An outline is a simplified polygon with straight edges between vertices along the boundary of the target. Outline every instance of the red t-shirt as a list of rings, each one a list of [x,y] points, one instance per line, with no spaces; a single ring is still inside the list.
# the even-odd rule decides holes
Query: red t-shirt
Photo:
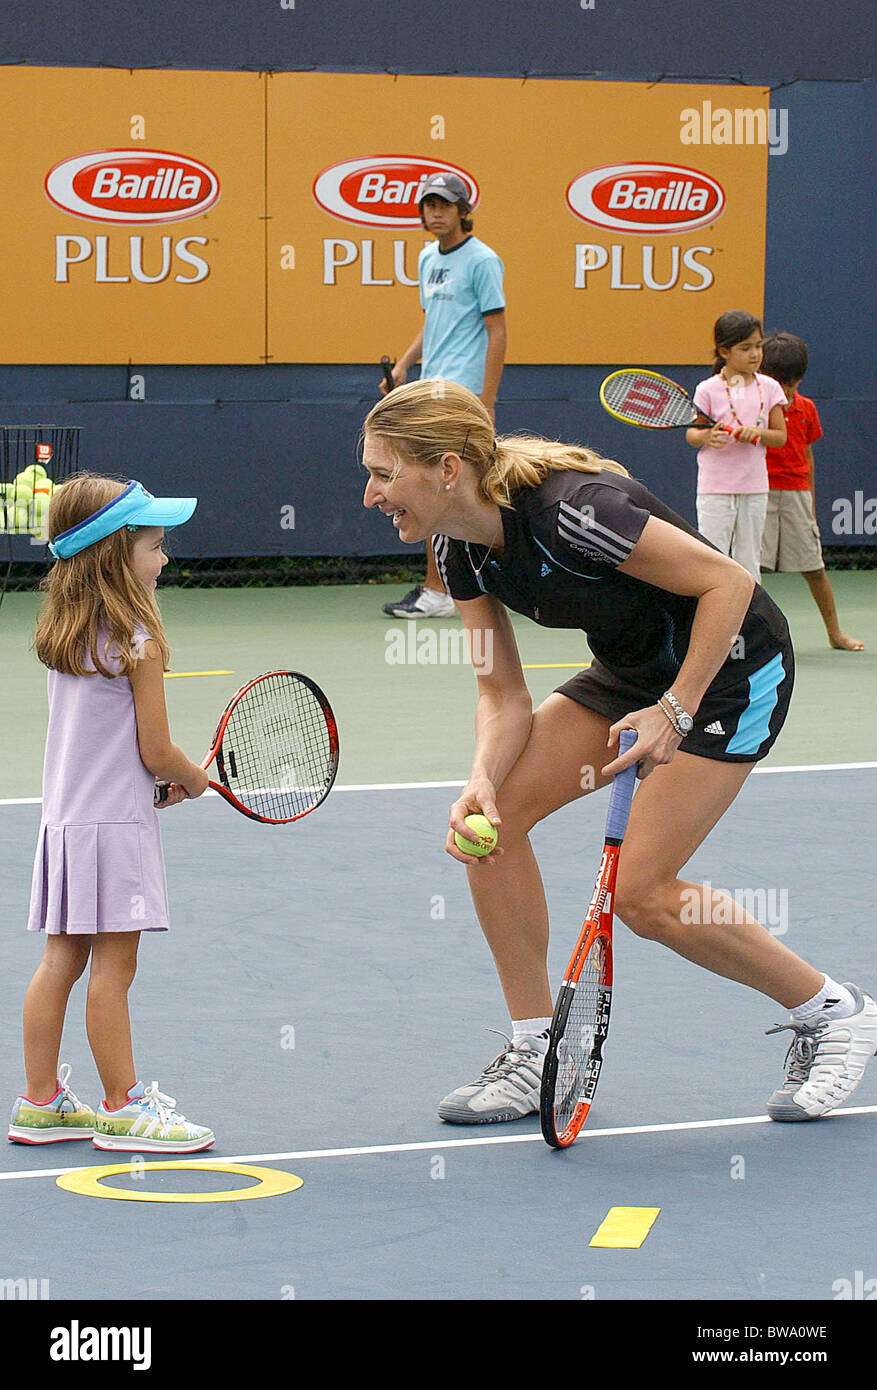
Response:
[[[823,433],[816,406],[813,401],[796,391],[792,403],[784,407],[787,435],[787,443],[781,448],[767,448],[766,459],[770,490],[808,490],[810,486],[810,466],[806,450],[808,446],[822,437]]]

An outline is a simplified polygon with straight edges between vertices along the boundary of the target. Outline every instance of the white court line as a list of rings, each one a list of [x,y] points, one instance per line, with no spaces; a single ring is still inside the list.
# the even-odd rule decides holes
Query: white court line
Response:
[[[489,1136],[465,1139],[425,1141],[399,1144],[242,1155],[220,1155],[212,1158],[205,1152],[204,1158],[193,1158],[189,1166],[276,1162],[338,1157],[354,1157],[469,1147],[544,1142],[541,1133],[519,1135]],[[601,1129],[584,1129],[577,1143],[604,1137],[615,1137],[751,1125],[774,1124],[767,1115]],[[0,1173],[0,1181],[46,1177],[57,1177],[70,1172],[102,1165],[93,1162],[63,1168],[26,1170]],[[838,1108],[822,1119],[833,1119],[840,1116],[877,1114],[876,1106]],[[151,1158],[147,1151],[137,1155],[148,1164]],[[156,1159],[166,1160],[167,1154],[156,1154]],[[107,1154],[111,1159],[112,1151],[94,1151]]]
[[[332,792],[373,792],[430,789],[451,789],[465,786],[465,779],[446,781],[404,782],[384,784],[361,784],[335,785]],[[865,770],[877,769],[877,761],[864,762],[756,767],[752,775],[790,773]],[[41,797],[0,799],[0,806],[41,805]],[[214,798],[219,794],[209,790],[203,795]]]

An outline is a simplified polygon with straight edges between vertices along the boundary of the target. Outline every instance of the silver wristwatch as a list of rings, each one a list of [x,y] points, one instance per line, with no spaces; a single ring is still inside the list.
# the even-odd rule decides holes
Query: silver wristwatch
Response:
[[[671,692],[667,691],[662,697],[672,709],[677,727],[677,732],[687,735],[693,730],[694,723],[692,716],[685,711]]]

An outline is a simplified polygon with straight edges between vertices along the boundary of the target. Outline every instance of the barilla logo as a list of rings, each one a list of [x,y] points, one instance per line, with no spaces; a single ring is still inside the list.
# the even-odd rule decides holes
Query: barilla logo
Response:
[[[649,163],[631,163],[599,167],[580,174],[568,186],[566,196],[568,208],[583,221],[604,229],[637,234],[681,233],[703,227],[720,216],[725,206],[725,192],[717,181],[699,171],[676,165]]]
[[[127,149],[92,152],[64,159],[50,170],[45,181],[46,195],[57,207],[76,216],[107,223],[132,224],[170,223],[192,217],[204,212],[215,204],[220,194],[219,178],[208,166],[190,157],[165,151]]]
[[[421,227],[418,203],[427,179],[436,174],[451,173],[459,177],[469,189],[469,203],[474,209],[479,199],[478,185],[472,176],[457,166],[430,159],[411,156],[380,156],[345,160],[331,166],[319,174],[312,187],[315,200],[323,210],[342,220],[368,226],[398,228]]]

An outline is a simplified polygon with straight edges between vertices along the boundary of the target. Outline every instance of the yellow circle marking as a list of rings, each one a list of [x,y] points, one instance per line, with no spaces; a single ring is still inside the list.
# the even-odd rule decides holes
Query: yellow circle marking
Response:
[[[241,1164],[202,1163],[175,1161],[133,1165],[129,1163],[76,1169],[59,1176],[56,1181],[59,1187],[77,1194],[121,1200],[147,1201],[181,1203],[207,1203],[246,1200],[267,1197],[291,1192],[303,1186],[303,1179],[287,1172]],[[104,1184],[103,1179],[121,1173],[130,1175],[169,1169],[230,1173],[254,1178],[259,1180],[255,1186],[216,1192],[184,1193],[161,1193],[153,1191],[135,1191]]]

